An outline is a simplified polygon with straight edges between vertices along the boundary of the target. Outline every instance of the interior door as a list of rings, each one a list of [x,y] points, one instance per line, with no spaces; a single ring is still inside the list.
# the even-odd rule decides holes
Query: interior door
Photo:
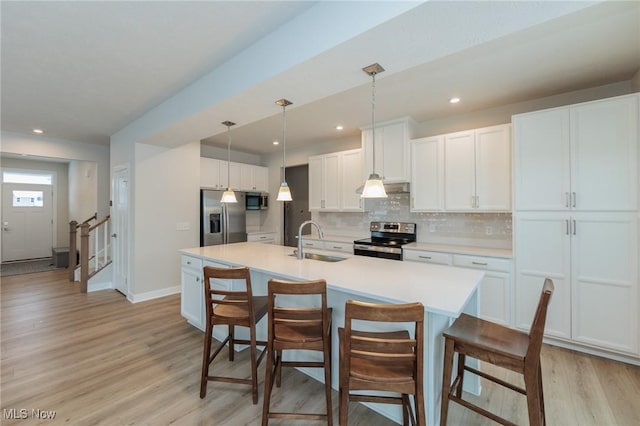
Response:
[[[52,257],[53,237],[52,185],[25,184],[21,183],[2,183],[2,262],[39,258]]]
[[[112,237],[113,251],[112,251],[114,259],[113,275],[114,288],[125,295],[128,294],[129,249],[128,240],[128,236],[129,222],[128,218],[129,210],[129,184],[128,169],[124,168],[113,171],[113,204],[112,208],[113,228],[114,231]]]

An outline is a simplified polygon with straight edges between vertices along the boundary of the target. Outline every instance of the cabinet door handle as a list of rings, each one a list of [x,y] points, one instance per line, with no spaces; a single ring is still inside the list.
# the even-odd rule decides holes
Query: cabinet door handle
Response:
[[[411,197],[411,208],[414,208],[415,202],[415,198],[413,197]]]
[[[571,195],[572,193],[572,207],[575,208],[576,206],[576,192],[572,192]]]
[[[471,262],[473,265],[486,266],[489,264],[485,262],[481,262],[473,261]]]
[[[575,218],[572,222],[573,227],[572,225],[573,230],[572,233],[574,235],[576,235],[576,223]]]
[[[569,192],[565,192],[565,207],[568,208],[570,204],[570,196]]]
[[[474,208],[475,208],[475,196],[472,195],[471,198],[471,207]]]
[[[198,277],[196,277],[196,282],[199,282],[200,280],[200,278]]]
[[[430,256],[425,256],[419,255],[418,257],[422,259],[426,259],[429,260],[433,258]]]
[[[333,249],[342,249],[342,247],[338,246],[332,246]]]
[[[476,202],[475,207],[478,208],[479,208],[479,196],[474,197],[476,198]]]
[[[566,220],[565,221],[566,228],[565,233],[567,235],[569,235],[570,231],[569,219],[568,221],[568,219]]]

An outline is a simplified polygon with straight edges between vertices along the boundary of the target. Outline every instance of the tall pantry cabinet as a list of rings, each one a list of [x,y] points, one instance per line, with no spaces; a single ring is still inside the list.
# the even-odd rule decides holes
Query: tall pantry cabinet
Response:
[[[516,273],[516,326],[527,330],[530,325],[544,277],[553,278],[556,288],[549,307],[546,329],[547,335],[585,346],[640,357],[639,337],[640,327],[638,269],[638,222],[639,106],[640,94],[629,95],[513,116],[514,142],[514,180],[515,192],[514,226]]]

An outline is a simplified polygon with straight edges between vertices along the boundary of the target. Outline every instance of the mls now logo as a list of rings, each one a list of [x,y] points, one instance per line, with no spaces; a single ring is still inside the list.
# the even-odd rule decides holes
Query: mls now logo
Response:
[[[30,412],[26,409],[18,409],[12,408],[14,409],[3,409],[3,418],[6,419],[24,419],[28,418]]]

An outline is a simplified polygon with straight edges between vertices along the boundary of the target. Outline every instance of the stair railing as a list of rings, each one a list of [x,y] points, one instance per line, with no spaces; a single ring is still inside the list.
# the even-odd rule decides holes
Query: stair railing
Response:
[[[69,281],[75,281],[75,271],[77,264],[78,260],[77,247],[77,230],[81,225],[97,219],[97,211],[96,213],[84,221],[80,223],[74,220],[69,223],[70,228],[69,237],[69,259],[68,263],[69,275]]]
[[[86,294],[89,279],[101,270],[110,264],[112,260],[109,233],[111,224],[110,215],[108,215],[91,227],[88,222],[80,224],[80,276],[81,292]],[[95,251],[92,259],[93,265],[91,272],[89,270],[89,237],[94,230],[94,243]],[[102,231],[102,238],[100,238],[100,231]]]

